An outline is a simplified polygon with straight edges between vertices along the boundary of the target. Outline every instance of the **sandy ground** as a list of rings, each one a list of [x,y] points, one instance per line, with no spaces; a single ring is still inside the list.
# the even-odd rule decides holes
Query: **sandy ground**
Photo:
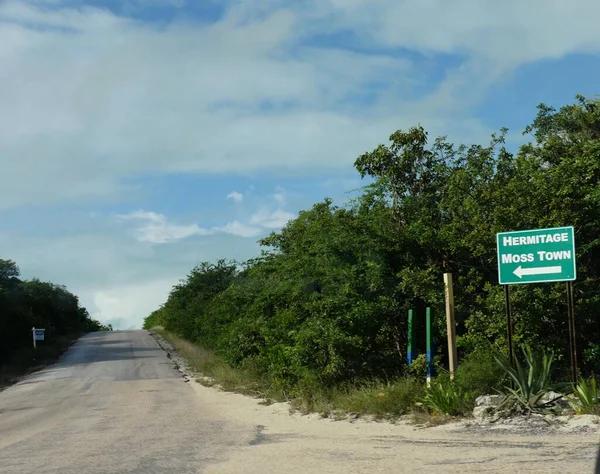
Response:
[[[235,419],[258,427],[255,439],[224,461],[207,467],[205,473],[354,473],[377,472],[400,473],[442,473],[465,472],[510,473],[594,473],[600,441],[600,426],[594,416],[572,417],[550,427],[544,422],[521,421],[509,424],[476,423],[472,421],[454,423],[433,427],[416,427],[407,421],[395,423],[359,420],[349,421],[336,421],[313,415],[291,414],[287,402],[265,406],[252,398],[215,389],[192,383],[193,389],[202,400],[228,419]],[[161,339],[161,345],[170,352],[173,359],[183,373],[188,373],[184,362],[172,352],[172,348]]]
[[[422,429],[406,424],[334,421],[313,416],[290,415],[287,404],[262,405],[255,399],[206,387],[184,378],[153,338],[145,331],[96,333],[84,337],[68,351],[59,363],[24,379],[18,384],[0,392],[0,473],[84,474],[89,473],[354,473],[371,472],[404,473],[486,472],[579,473],[593,472],[599,443],[597,427],[582,417],[560,428],[499,426],[495,428],[458,424]]]
[[[249,398],[235,394],[221,392],[195,384],[193,388],[203,400],[225,417],[243,421],[261,427],[252,443],[238,450],[226,460],[206,468],[205,473],[363,473],[367,472],[422,473],[464,472],[533,473],[593,473],[600,439],[597,432],[571,433],[559,430],[542,434],[519,433],[513,428],[466,427],[462,424],[446,425],[433,428],[417,428],[406,423],[395,424],[360,421],[333,421],[315,416],[290,415],[287,404],[264,406]]]

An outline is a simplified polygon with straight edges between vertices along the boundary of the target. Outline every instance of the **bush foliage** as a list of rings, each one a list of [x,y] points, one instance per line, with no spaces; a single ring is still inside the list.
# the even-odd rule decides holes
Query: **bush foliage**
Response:
[[[261,240],[262,255],[241,265],[230,261],[199,264],[170,294],[168,300],[145,320],[145,328],[158,325],[216,352],[233,367],[251,366],[260,373],[267,374],[273,385],[292,395],[311,387],[331,388],[364,379],[392,381],[405,374],[407,309],[431,306],[436,320],[436,346],[443,365],[445,358],[445,331],[442,272],[454,273],[460,367],[455,386],[466,399],[501,386],[504,378],[489,353],[490,343],[505,349],[506,339],[503,292],[497,280],[495,234],[501,231],[574,225],[577,243],[578,275],[574,288],[582,372],[591,373],[599,362],[600,327],[596,321],[600,310],[600,180],[600,101],[577,97],[577,102],[557,110],[541,104],[533,122],[525,131],[533,140],[512,153],[505,145],[506,129],[493,136],[487,145],[454,145],[442,137],[430,142],[422,126],[392,133],[390,142],[360,156],[354,164],[360,176],[369,180],[356,198],[341,207],[328,198],[301,213],[281,230]],[[565,287],[560,284],[517,285],[512,292],[516,345],[525,343],[556,353],[555,369],[563,371],[568,361],[568,334]],[[419,345],[423,343],[424,328],[420,328]]]
[[[62,286],[34,279],[29,281],[19,279],[20,270],[14,261],[0,259],[0,368],[4,365],[23,367],[28,365],[27,361],[33,357],[30,349],[32,345],[32,327],[45,328],[45,342],[39,344],[38,358],[43,358],[45,351],[52,355],[56,351],[48,346],[64,347],[64,336],[75,336],[81,333],[109,329],[92,319],[86,309],[80,306],[78,298]]]

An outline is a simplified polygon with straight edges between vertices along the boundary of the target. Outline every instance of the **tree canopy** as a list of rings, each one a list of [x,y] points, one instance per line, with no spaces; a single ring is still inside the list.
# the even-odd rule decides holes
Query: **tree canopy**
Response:
[[[356,378],[390,376],[404,371],[407,309],[431,306],[436,317],[438,354],[445,355],[445,327],[442,273],[454,274],[459,358],[491,343],[505,349],[506,330],[503,291],[497,280],[495,234],[502,231],[573,225],[576,233],[578,278],[574,285],[580,367],[589,374],[600,364],[600,294],[597,290],[600,279],[600,101],[577,97],[577,102],[557,110],[542,104],[526,133],[534,139],[511,154],[505,146],[506,129],[501,130],[484,145],[453,145],[443,136],[431,142],[422,126],[394,132],[386,143],[358,157],[354,165],[361,176],[374,178],[355,200],[338,207],[329,198],[300,213],[281,230],[261,240],[262,255],[239,266],[236,262],[201,263],[172,291],[167,301],[146,319],[145,327],[159,325],[220,353],[234,366],[249,364],[269,374],[275,383],[294,391],[311,380],[327,386]],[[512,287],[516,341],[554,350],[559,354],[559,370],[568,363],[568,331],[565,284],[535,284]]]
[[[19,268],[14,261],[0,259],[0,366],[9,361],[12,354],[20,348],[30,347],[32,343],[32,327],[45,328],[45,344],[51,344],[58,337],[67,335],[74,336],[82,333],[106,329],[98,322],[92,319],[86,309],[80,306],[78,298],[67,290],[64,286],[38,280],[21,280]]]

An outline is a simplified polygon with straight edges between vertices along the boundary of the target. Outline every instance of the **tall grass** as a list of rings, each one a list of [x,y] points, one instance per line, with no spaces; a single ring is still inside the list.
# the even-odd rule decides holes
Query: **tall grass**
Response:
[[[226,361],[213,351],[201,347],[191,342],[181,338],[161,328],[157,327],[152,329],[173,346],[178,354],[184,359],[192,371],[199,375],[196,381],[207,386],[217,386],[226,391],[241,393],[271,400],[281,401],[285,400],[285,394],[273,388],[267,376],[249,368],[232,368]]]
[[[320,413],[323,417],[334,412],[338,412],[392,419],[410,412],[417,399],[423,395],[423,385],[413,380],[401,379],[393,382],[369,381],[357,382],[332,388],[326,388],[316,382],[303,384],[291,395],[280,389],[274,388],[269,377],[250,365],[242,368],[233,368],[223,359],[216,354],[160,328],[153,328],[153,331],[158,333],[173,346],[179,355],[184,358],[191,369],[204,376],[196,380],[204,385],[217,386],[225,390],[246,394],[272,401],[291,401],[291,408],[304,414],[311,413]]]
[[[362,415],[371,415],[377,418],[395,418],[411,412],[417,400],[423,393],[423,384],[407,379],[401,379],[386,384],[376,381],[366,382],[337,391],[333,399],[334,404],[343,410]]]
[[[425,395],[419,404],[427,408],[432,415],[441,415],[451,417],[465,415],[470,409],[466,395],[460,386],[454,382],[449,381],[436,381],[427,389]]]

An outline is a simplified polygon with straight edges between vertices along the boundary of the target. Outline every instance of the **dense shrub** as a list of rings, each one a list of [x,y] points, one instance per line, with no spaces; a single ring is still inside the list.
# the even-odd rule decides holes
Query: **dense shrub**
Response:
[[[146,328],[157,324],[217,352],[233,366],[242,367],[247,361],[287,392],[317,385],[327,389],[365,379],[395,380],[405,373],[406,335],[406,313],[409,308],[433,307],[438,355],[445,361],[445,332],[442,273],[454,274],[456,312],[461,358],[455,385],[471,403],[476,394],[493,391],[503,380],[489,355],[490,342],[505,348],[506,338],[503,291],[497,280],[495,234],[500,231],[575,225],[577,242],[578,279],[574,287],[579,349],[585,356],[580,365],[586,374],[596,370],[600,329],[595,316],[600,312],[600,294],[597,290],[600,267],[600,102],[579,98],[577,103],[557,110],[541,105],[534,121],[527,130],[535,139],[512,154],[504,146],[505,129],[486,145],[454,146],[442,137],[429,144],[427,134],[421,126],[393,133],[390,142],[360,156],[355,163],[357,171],[371,182],[348,204],[339,208],[328,198],[300,214],[280,231],[260,240],[264,250],[260,257],[241,266],[223,261],[196,266],[185,281],[174,288],[165,304],[146,319]],[[515,325],[515,343],[547,348],[557,355],[555,367],[560,373],[568,364],[568,337],[564,284],[516,285],[511,292]],[[417,318],[420,352],[424,352],[422,317]]]
[[[65,287],[36,279],[26,281],[19,279],[19,269],[14,261],[0,259],[0,367],[7,365],[18,367],[25,367],[31,364],[34,357],[30,349],[32,345],[32,327],[45,328],[45,342],[40,344],[40,349],[37,353],[37,358],[44,358],[45,353],[56,353],[56,347],[62,347],[62,336],[72,336],[86,332],[108,329],[90,317],[86,309],[80,306],[77,297],[68,291]]]
[[[497,350],[490,346],[479,346],[462,360],[458,368],[455,379],[457,385],[459,386],[466,397],[467,403],[473,405],[475,400],[479,395],[488,394],[494,394],[508,382],[508,376],[506,372],[497,362],[494,356]]]

